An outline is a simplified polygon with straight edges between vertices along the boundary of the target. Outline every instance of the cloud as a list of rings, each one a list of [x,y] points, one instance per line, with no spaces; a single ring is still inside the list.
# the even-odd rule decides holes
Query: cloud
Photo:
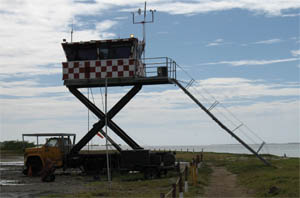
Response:
[[[114,119],[127,133],[135,139],[142,139],[143,143],[150,144],[195,144],[226,143],[232,141],[229,136],[225,133],[179,89],[172,86],[160,91],[144,88]],[[283,83],[279,84],[267,83],[261,80],[253,80],[242,78],[210,78],[198,81],[195,87],[188,89],[202,102],[208,107],[214,102],[203,89],[203,87],[211,93],[217,100],[221,101],[240,119],[247,122],[252,129],[260,125],[264,129],[260,136],[265,136],[267,141],[273,137],[288,129],[293,138],[297,132],[297,119],[299,104],[297,97],[299,93],[299,87],[298,82]],[[18,96],[12,99],[1,97],[0,101],[1,111],[1,131],[5,131],[5,134],[1,133],[1,139],[21,138],[20,129],[25,133],[31,133],[39,129],[44,129],[40,132],[75,132],[80,139],[87,131],[87,109],[69,93],[66,87],[42,87],[34,80],[28,80],[18,83],[4,83],[5,91],[12,96]],[[113,88],[109,88],[108,103],[109,108],[123,96],[125,89],[115,92]],[[218,106],[211,111],[229,126],[234,129],[232,123],[223,118],[222,113],[227,113],[221,110]],[[102,109],[99,90],[93,89],[94,96],[96,104]],[[198,134],[198,130],[206,134],[204,138],[195,140],[194,134]],[[91,126],[97,120],[90,114]],[[199,92],[207,98],[209,103],[200,96]],[[267,97],[267,101],[253,99]],[[180,135],[183,130],[186,135],[184,138]],[[48,95],[57,92],[61,95]],[[170,143],[167,137],[173,137]],[[81,90],[86,94],[85,89]],[[29,97],[19,97],[25,95]],[[236,120],[232,121],[237,124]]]
[[[219,38],[220,39],[217,39],[212,42],[207,44],[206,47],[217,46],[225,44],[223,39]]]
[[[62,1],[56,0],[41,3],[27,0],[22,1],[2,1],[0,7],[0,22],[1,24],[0,37],[4,38],[0,47],[1,61],[0,65],[1,69],[0,74],[4,74],[9,75],[19,73],[31,75],[61,73],[61,66],[57,64],[65,59],[63,51],[60,45],[63,38],[70,38],[70,25],[73,19],[75,19],[75,24],[74,41],[102,39],[116,36],[109,29],[118,23],[111,20],[107,20],[96,22],[94,27],[79,29],[83,24],[82,20],[77,16],[87,15],[91,14],[96,15],[96,11],[108,9],[111,6],[107,4],[96,5],[92,4],[78,3],[71,1]]]
[[[296,13],[292,14],[282,14],[281,17],[296,17],[300,16],[300,13]]]
[[[285,59],[264,60],[247,60],[229,61],[223,61],[215,62],[203,63],[199,65],[219,65],[224,64],[234,66],[248,66],[253,65],[251,66],[262,65],[274,64],[278,63],[289,62],[299,61],[300,59],[298,58],[287,58]]]
[[[6,0],[1,2],[0,9],[0,37],[3,38],[0,48],[1,63],[0,64],[1,70],[0,74],[10,75],[15,73],[31,75],[60,73],[58,63],[65,60],[64,54],[59,44],[63,38],[70,39],[70,25],[74,19],[75,24],[74,29],[75,31],[73,36],[75,41],[113,38],[117,35],[111,30],[118,23],[114,20],[122,20],[123,18],[118,17],[113,20],[107,20],[96,22],[95,17],[103,16],[108,12],[113,9],[120,12],[125,9],[134,9],[143,6],[144,0],[138,0],[129,1],[117,0],[113,1],[107,0],[97,0],[87,4],[83,1],[74,1],[68,0],[64,1],[56,0],[41,3],[37,1],[30,0],[18,1],[10,1]],[[286,1],[281,0],[279,1],[251,1],[247,0],[236,1],[226,0],[215,1],[211,0],[205,1],[191,1],[153,0],[148,3],[148,8],[158,8],[159,11],[171,14],[184,14],[188,15],[193,14],[235,9],[241,9],[248,10],[252,12],[275,16],[281,16],[283,11],[300,8],[300,3],[294,0]],[[207,45],[212,46],[220,45],[223,42],[217,41]],[[92,15],[93,19],[87,20]]]
[[[110,29],[117,24],[117,22],[112,20],[105,20],[101,22],[96,24],[96,30],[101,31],[105,31]]]
[[[300,50],[292,50],[291,52],[293,56],[300,56]]]
[[[128,20],[129,17],[127,16],[122,16],[118,17],[115,17],[114,20]]]
[[[5,0],[0,3],[0,35],[2,39],[0,48],[1,66],[0,77],[23,76],[45,74],[61,74],[61,67],[60,62],[65,60],[64,54],[59,43],[65,38],[70,39],[70,24],[75,21],[74,41],[102,39],[115,37],[114,28],[122,19],[106,20],[98,21],[113,9],[121,12],[128,8],[133,10],[143,6],[144,0],[125,1],[121,0],[97,0],[91,3],[77,2],[69,0],[64,1],[54,0],[41,2],[33,0],[13,1]],[[21,132],[34,132],[38,129],[44,129],[40,132],[67,132],[78,133],[79,137],[83,136],[87,130],[86,123],[87,109],[69,93],[64,86],[48,86],[34,80],[6,82],[1,80],[0,101],[1,110],[0,123],[1,139],[20,138]],[[208,131],[212,134],[217,131],[203,113],[199,115],[200,109],[187,98],[180,90],[169,89],[161,91],[148,91],[142,92],[115,118],[125,130],[128,129],[130,135],[146,137],[146,142],[159,144],[168,143],[171,136],[173,144],[182,143],[182,130],[186,133],[193,131]],[[239,113],[254,111],[248,118],[253,121],[255,127],[258,123],[265,125],[266,120],[272,121],[275,116],[283,112],[286,120],[280,119],[272,125],[271,136],[287,129],[299,131],[295,121],[297,117],[298,101],[283,101],[275,97],[293,97],[299,88],[294,85],[278,85],[255,82],[247,79],[206,79],[200,83],[205,84],[218,99],[223,99],[230,107],[237,106],[234,102],[240,103]],[[253,13],[269,16],[283,16],[284,11],[300,8],[300,1],[270,1],[247,0],[235,1],[228,0],[212,1],[188,1],[156,0],[148,2],[148,6],[170,14],[181,14],[186,15],[236,9],[248,10]],[[271,64],[279,62],[286,62],[300,60],[296,57],[291,59],[224,61],[220,64],[228,64],[233,66]],[[208,136],[199,139],[205,143],[219,141],[224,142],[223,136]],[[255,102],[247,103],[251,98],[272,97],[272,102],[264,103]],[[118,100],[123,94],[114,92],[110,94],[109,107]],[[187,136],[186,144],[201,144],[195,138]],[[257,114],[263,115],[263,121],[255,119]],[[157,137],[165,133],[167,138],[163,138],[157,141]],[[226,98],[221,95],[225,94],[230,96],[235,93],[234,97]],[[222,43],[223,40],[216,39],[214,43]],[[95,94],[95,98],[100,98],[100,94]],[[173,136],[178,133],[178,138]],[[217,141],[216,137],[222,137]],[[196,87],[197,92],[201,89]]]
[[[300,9],[300,3],[296,0],[288,0],[290,1],[282,0],[275,1],[269,0],[264,1],[256,0],[238,0],[240,1],[222,0],[217,1],[215,0],[208,0],[206,1],[192,1],[188,2],[180,1],[162,1],[151,4],[151,6],[158,8],[158,11],[166,12],[172,14],[183,14],[187,15],[191,14],[204,13],[218,11],[222,11],[234,9],[242,9],[261,14],[265,14],[269,16],[282,16],[284,11],[292,9]],[[288,13],[291,15],[294,13]]]
[[[281,39],[276,38],[274,39],[264,40],[255,42],[254,44],[271,44],[278,43],[282,41]]]

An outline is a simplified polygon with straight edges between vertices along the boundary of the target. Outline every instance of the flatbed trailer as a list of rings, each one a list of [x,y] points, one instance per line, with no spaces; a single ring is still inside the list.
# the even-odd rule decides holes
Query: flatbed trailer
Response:
[[[29,170],[34,175],[38,175],[46,165],[47,160],[53,161],[55,168],[63,168],[63,170],[71,168],[78,168],[88,174],[97,174],[107,172],[107,158],[106,151],[83,151],[76,153],[72,153],[71,151],[75,144],[75,134],[61,133],[36,133],[34,134],[23,134],[23,140],[28,136],[36,138],[37,146],[33,148],[26,148],[24,154],[24,164],[23,173],[28,175]],[[107,152],[111,171],[123,172],[136,171],[143,172],[146,178],[158,176],[174,168],[175,160],[174,154],[170,152],[157,152],[141,149],[143,150],[126,150],[120,152],[116,150]],[[45,144],[39,145],[39,137],[43,137],[47,138]]]

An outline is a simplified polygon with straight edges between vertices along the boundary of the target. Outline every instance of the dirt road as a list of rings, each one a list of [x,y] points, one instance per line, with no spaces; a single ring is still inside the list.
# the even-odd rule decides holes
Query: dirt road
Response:
[[[253,194],[249,191],[242,187],[237,185],[237,180],[236,175],[233,174],[228,171],[223,167],[217,167],[213,166],[213,172],[211,176],[211,181],[209,185],[205,190],[205,194],[204,197],[253,197]]]

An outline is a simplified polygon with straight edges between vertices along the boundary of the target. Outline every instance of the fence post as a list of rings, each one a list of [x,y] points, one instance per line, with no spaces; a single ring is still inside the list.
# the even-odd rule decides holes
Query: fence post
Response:
[[[178,161],[176,166],[176,170],[179,174],[180,172],[180,161]]]
[[[183,184],[182,177],[182,173],[180,173],[179,180],[179,184],[178,182],[179,188],[179,198],[183,198]]]
[[[195,187],[197,183],[197,172],[196,174],[197,169],[195,164],[193,164],[193,183]]]
[[[188,167],[186,164],[185,168],[185,172],[184,170],[185,176],[185,185],[184,190],[185,188],[184,192],[188,192]]]
[[[176,198],[176,183],[175,183],[173,184],[172,185],[172,189],[173,187],[172,194],[172,198]]]
[[[160,196],[160,198],[165,198],[165,194],[163,193],[161,193]]]

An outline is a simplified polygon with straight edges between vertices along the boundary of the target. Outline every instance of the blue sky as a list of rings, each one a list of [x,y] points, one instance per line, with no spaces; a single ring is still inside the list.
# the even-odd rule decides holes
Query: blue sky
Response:
[[[300,55],[299,20],[300,2],[295,0],[276,1],[242,0],[237,1],[223,0],[188,1],[168,0],[147,1],[148,9],[156,9],[155,23],[147,25],[147,40],[146,57],[168,56],[172,58],[197,81],[190,90],[208,107],[217,99],[228,109],[224,110],[220,105],[213,111],[233,129],[240,124],[236,117],[248,126],[255,134],[245,128],[238,134],[251,143],[259,143],[263,140],[267,142],[299,142],[299,81]],[[22,133],[45,132],[65,132],[76,133],[80,139],[96,120],[91,114],[89,126],[87,120],[88,110],[64,87],[61,78],[61,62],[65,60],[64,54],[60,44],[63,38],[70,40],[70,25],[74,22],[74,41],[119,38],[125,38],[132,34],[142,40],[142,29],[140,25],[133,25],[130,12],[142,8],[144,2],[139,0],[128,1],[114,0],[79,1],[59,0],[44,2],[28,0],[20,1],[3,0],[0,6],[0,37],[1,41],[0,52],[0,76],[1,140],[20,139]],[[171,84],[161,86],[146,86],[113,120],[142,145],[176,145],[227,144],[236,142],[212,121],[176,87]],[[130,87],[109,89],[109,105],[112,106]],[[93,91],[96,104],[103,110],[100,89],[96,87]],[[103,144],[104,140],[94,137],[93,143]],[[179,78],[187,80],[181,71],[178,71]],[[124,143],[110,132],[111,136],[119,143]],[[234,113],[234,117],[228,111]],[[226,119],[231,118],[232,122]]]

